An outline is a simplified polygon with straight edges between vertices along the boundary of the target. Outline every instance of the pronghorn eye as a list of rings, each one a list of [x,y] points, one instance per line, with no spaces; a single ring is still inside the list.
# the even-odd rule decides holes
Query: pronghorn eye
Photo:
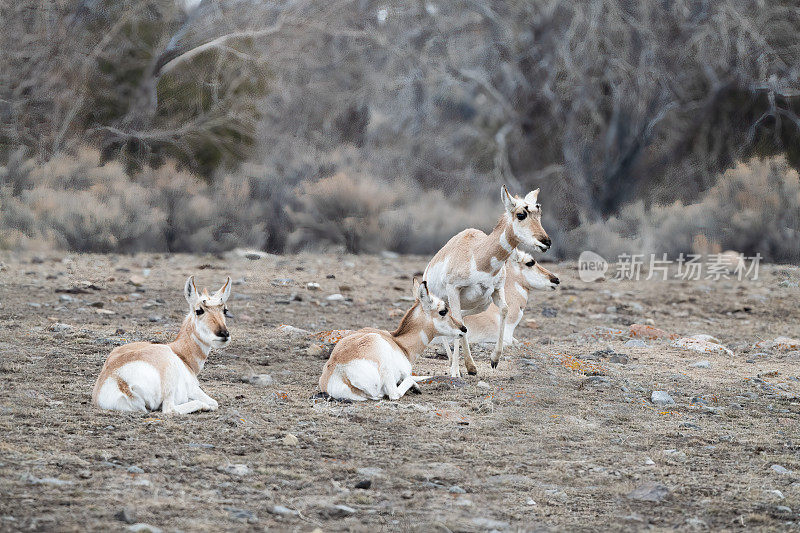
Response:
[[[203,314],[204,312],[205,311],[201,308],[199,308],[195,310],[197,316],[199,316]]]
[[[525,211],[523,211],[518,213],[517,212],[516,216],[518,219],[519,220],[524,220],[527,216],[527,212]]]
[[[445,308],[441,310],[440,309],[439,314],[441,316],[446,316],[448,310],[449,309]]]
[[[231,318],[232,316],[227,308],[224,308],[223,313],[225,317]]]
[[[526,266],[530,267],[534,266],[535,262],[535,260],[532,260],[526,263],[525,262]]]

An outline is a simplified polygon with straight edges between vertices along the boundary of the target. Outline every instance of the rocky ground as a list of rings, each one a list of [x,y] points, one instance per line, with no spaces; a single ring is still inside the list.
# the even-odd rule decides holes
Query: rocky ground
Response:
[[[278,326],[286,324],[312,332],[369,326],[393,328],[408,305],[413,276],[425,266],[425,257],[275,256],[111,256],[4,253],[0,271],[0,530],[140,530],[433,531],[643,529],[783,530],[800,528],[800,345],[798,268],[765,266],[758,281],[580,282],[574,262],[549,266],[562,277],[562,290],[536,294],[516,335],[523,342],[507,350],[497,370],[489,369],[487,350],[478,350],[479,375],[458,380],[438,379],[397,402],[337,403],[313,398],[327,348],[317,337]],[[200,379],[204,389],[221,403],[218,411],[179,417],[102,412],[90,405],[91,386],[111,348],[136,340],[170,341],[187,309],[180,289],[188,274],[196,274],[199,285],[217,288],[229,273],[236,282],[230,303],[232,342],[226,351],[213,353]],[[430,349],[414,366],[417,374],[445,374],[447,362]]]

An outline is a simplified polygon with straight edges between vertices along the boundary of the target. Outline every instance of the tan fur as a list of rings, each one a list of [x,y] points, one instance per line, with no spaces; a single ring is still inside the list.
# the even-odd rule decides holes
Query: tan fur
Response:
[[[506,300],[508,307],[507,323],[517,322],[527,305],[529,298],[524,296],[516,290],[517,283],[530,293],[534,289],[527,281],[518,266],[509,264],[507,268],[506,279],[504,287]],[[477,314],[465,317],[464,322],[470,332],[477,337],[498,331],[500,320],[500,310],[493,302],[487,310]],[[537,262],[534,267],[551,280],[558,279],[555,275]]]
[[[118,376],[116,376],[117,385],[121,393],[125,395],[129,398],[133,398],[132,392],[126,381]]]
[[[512,234],[507,216],[503,215],[498,221],[493,231],[488,235],[477,229],[466,229],[452,237],[434,256],[429,263],[428,268],[449,258],[447,274],[450,279],[467,279],[470,275],[471,262],[474,257],[477,269],[495,275],[501,267],[492,268],[492,257],[499,262],[505,262],[511,253],[499,245],[501,235],[505,234],[510,246],[514,248],[520,243]]]

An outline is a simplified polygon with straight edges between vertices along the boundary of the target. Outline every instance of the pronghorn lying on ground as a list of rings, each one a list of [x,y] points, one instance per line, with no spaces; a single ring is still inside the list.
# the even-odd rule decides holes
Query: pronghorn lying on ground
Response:
[[[185,296],[190,309],[175,340],[171,344],[132,343],[115,348],[108,357],[93,389],[93,402],[101,408],[125,411],[154,411],[160,408],[165,413],[187,414],[200,410],[216,410],[219,404],[200,388],[197,375],[203,367],[211,349],[225,346],[231,341],[225,318],[229,316],[226,304],[231,288],[231,278],[212,296],[205,289],[199,295],[192,275],[185,283]]]
[[[510,195],[504,185],[500,194],[506,210],[489,236],[477,229],[467,229],[454,236],[439,250],[426,267],[423,277],[428,283],[431,292],[446,301],[458,321],[463,317],[480,313],[487,309],[492,302],[499,308],[501,320],[499,330],[504,330],[508,309],[504,294],[506,260],[520,244],[546,251],[550,246],[551,242],[541,224],[541,207],[538,201],[539,188],[530,192],[523,198]],[[464,350],[465,364],[469,374],[476,374],[477,370],[466,338],[461,336],[460,343]],[[460,375],[457,343],[451,356],[449,344],[445,343],[450,361],[450,373],[454,378]],[[496,367],[503,350],[503,338],[499,335],[491,359],[491,367]]]
[[[515,329],[521,321],[523,314],[528,302],[530,291],[535,290],[556,289],[560,282],[559,278],[543,267],[530,255],[516,249],[507,262],[506,268],[505,294],[508,310],[503,338],[503,345],[510,344],[515,340],[513,336]],[[468,343],[496,343],[500,330],[501,316],[499,308],[492,303],[487,310],[479,314],[466,317],[464,322],[468,329],[467,339]]]
[[[369,399],[379,400],[387,396],[392,400],[397,400],[412,388],[418,390],[417,382],[429,377],[412,375],[412,364],[434,337],[443,336],[450,338],[463,336],[467,330],[461,321],[454,318],[444,301],[429,293],[426,282],[419,283],[415,278],[415,303],[406,313],[397,329],[393,332],[370,328],[359,330],[343,338],[337,343],[323,369],[319,382],[320,390],[334,398],[361,401]]]

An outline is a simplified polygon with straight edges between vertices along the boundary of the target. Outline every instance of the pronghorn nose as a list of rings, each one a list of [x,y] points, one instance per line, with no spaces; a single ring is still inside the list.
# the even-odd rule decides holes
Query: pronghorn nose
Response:
[[[226,328],[225,330],[220,330],[217,334],[217,336],[224,339],[228,339],[230,336],[229,332]]]
[[[560,284],[560,282],[559,278],[556,277],[551,280],[553,284],[557,284],[556,285]]]
[[[545,237],[541,242],[548,248],[551,246],[552,242],[550,238],[549,237]]]
[[[467,327],[463,325],[460,327],[460,331],[464,333],[468,332],[467,331]]]

